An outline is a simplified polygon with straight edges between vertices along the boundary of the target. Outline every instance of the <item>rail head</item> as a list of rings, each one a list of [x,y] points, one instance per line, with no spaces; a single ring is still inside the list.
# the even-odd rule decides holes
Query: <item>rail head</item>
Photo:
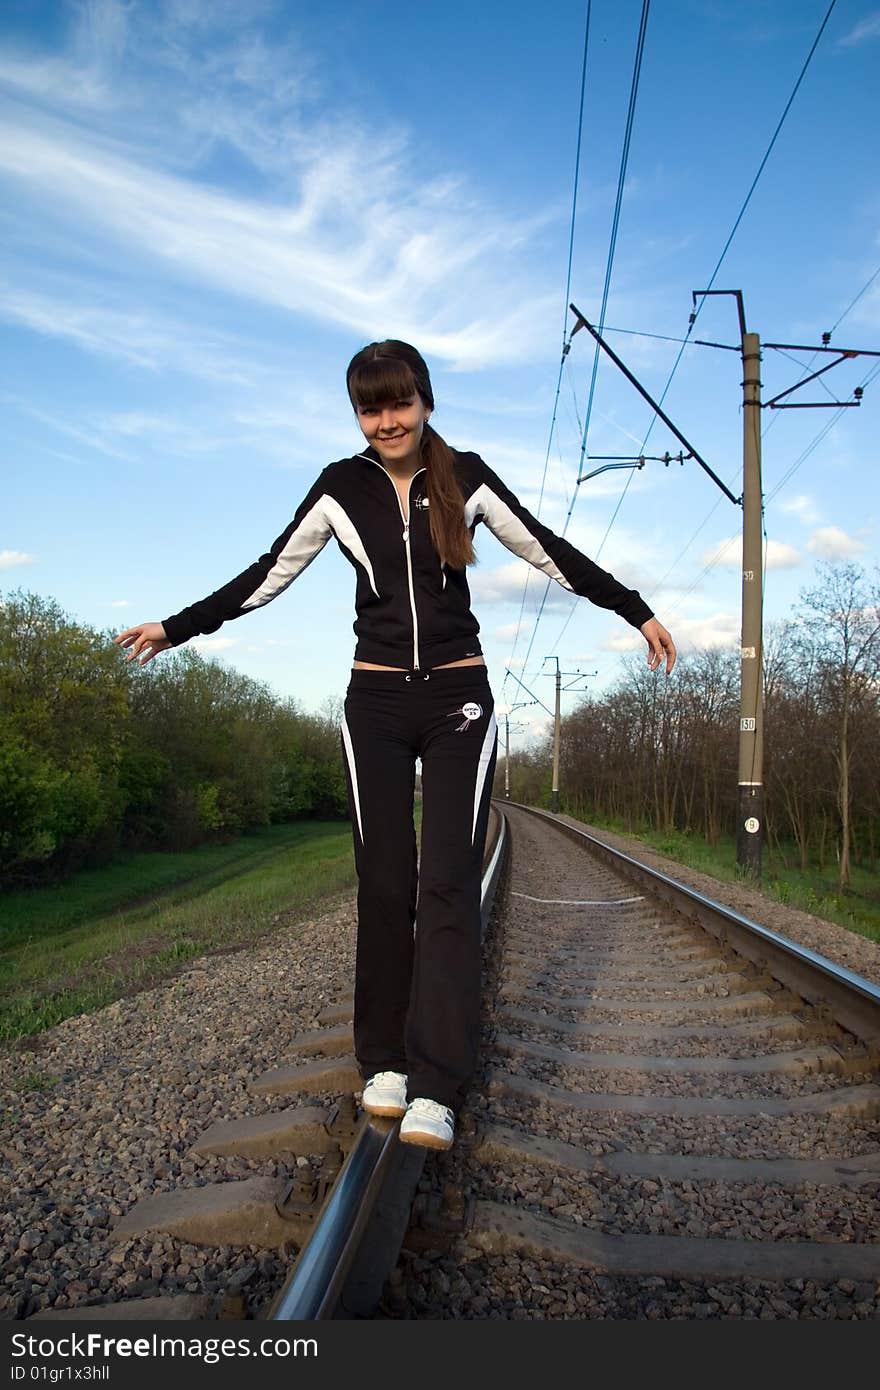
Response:
[[[266,1314],[267,1320],[299,1321],[332,1319],[350,1271],[360,1251],[374,1211],[389,1182],[394,1182],[398,1147],[409,1149],[424,1161],[425,1151],[397,1144],[398,1121],[365,1115],[311,1235],[302,1247],[288,1279]],[[498,828],[484,861],[481,883],[481,925],[485,935],[508,843],[508,821],[500,807],[495,807]],[[415,1187],[422,1165],[408,1164],[405,1181]]]
[[[880,1046],[880,987],[824,956],[792,940],[598,839],[587,831],[574,826],[549,811],[519,803],[506,803],[552,824],[570,837],[586,843],[595,854],[617,867],[631,879],[651,883],[658,897],[696,920],[722,942],[759,965],[764,965],[773,977],[813,1002],[826,1005],[839,1023],[871,1046]]]

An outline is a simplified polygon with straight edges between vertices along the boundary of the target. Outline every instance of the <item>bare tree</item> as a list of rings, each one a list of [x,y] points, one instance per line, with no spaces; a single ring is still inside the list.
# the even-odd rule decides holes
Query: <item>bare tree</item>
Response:
[[[852,801],[852,761],[855,749],[854,717],[865,712],[864,707],[877,703],[877,683],[880,678],[880,587],[876,582],[870,586],[862,567],[852,563],[838,565],[827,563],[818,566],[820,586],[800,594],[805,611],[802,644],[811,648],[818,660],[818,671],[823,697],[836,718],[835,757],[837,772],[837,806],[840,822],[839,884],[842,891],[849,886],[851,873]]]

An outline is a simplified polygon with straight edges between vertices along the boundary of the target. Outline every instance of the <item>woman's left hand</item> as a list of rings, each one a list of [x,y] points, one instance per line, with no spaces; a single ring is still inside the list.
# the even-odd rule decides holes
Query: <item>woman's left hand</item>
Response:
[[[648,663],[651,671],[656,671],[665,660],[667,676],[672,671],[676,658],[676,649],[671,635],[655,617],[642,624],[640,630],[646,638],[649,650]]]

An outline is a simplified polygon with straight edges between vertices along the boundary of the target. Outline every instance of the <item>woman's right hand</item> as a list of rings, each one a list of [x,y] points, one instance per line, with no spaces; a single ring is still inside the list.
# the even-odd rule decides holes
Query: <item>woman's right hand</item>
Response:
[[[127,655],[127,661],[137,658],[139,652],[147,652],[139,661],[143,666],[161,652],[172,647],[172,642],[167,638],[163,624],[155,622],[141,623],[121,633],[114,638],[114,642],[133,649]]]

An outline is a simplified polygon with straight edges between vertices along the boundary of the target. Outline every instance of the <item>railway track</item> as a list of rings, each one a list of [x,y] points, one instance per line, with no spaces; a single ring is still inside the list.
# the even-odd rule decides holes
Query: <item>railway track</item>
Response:
[[[633,1317],[876,1317],[880,1308],[880,1087],[877,1074],[880,990],[653,876],[633,861],[617,862],[555,817],[506,805],[511,841],[503,906],[487,939],[484,1059],[450,1154],[433,1154],[396,1143],[396,1123],[357,1116],[350,1094],[361,1086],[350,1055],[350,997],[341,996],[289,1045],[294,1062],[252,1079],[251,1090],[308,1102],[219,1125],[199,1137],[201,1153],[299,1156],[301,1181],[261,1177],[189,1188],[140,1203],[117,1224],[116,1238],[161,1230],[188,1242],[298,1253],[292,1276],[249,1315],[276,1320],[344,1316],[427,1317],[506,1318]],[[248,1316],[233,1278],[225,1296],[164,1312],[128,1301],[101,1306],[101,1316]],[[502,853],[490,827],[485,917]],[[95,1307],[55,1315],[94,1317]]]
[[[880,1309],[880,1088],[877,1071],[880,1036],[880,990],[763,930],[613,854],[548,815],[513,806],[508,898],[490,945],[493,984],[484,1034],[483,1063],[455,1149],[431,1161],[432,1194],[422,1194],[422,1208],[436,1217],[412,1228],[383,1306],[388,1316],[521,1318],[646,1317],[876,1318]]]
[[[100,1245],[112,1247],[104,1261],[81,1239],[79,1259],[92,1265],[63,1282],[84,1301],[29,1311],[28,1290],[55,1282],[47,1267],[57,1244],[58,1220],[83,1209],[88,1224],[106,1227],[110,1213],[97,1196],[75,1204],[40,1200],[37,1220],[12,1240],[13,1258],[4,1262],[0,1249],[0,1272],[25,1273],[13,1286],[22,1289],[12,1315],[48,1319],[195,1320],[257,1317],[281,1320],[363,1316],[372,1312],[399,1251],[426,1151],[397,1143],[397,1123],[362,1114],[354,1102],[362,1084],[352,1051],[350,992],[341,994],[338,1003],[325,1005],[314,1020],[319,1026],[285,1038],[281,1046],[291,1063],[260,1072],[240,1056],[233,1080],[247,1076],[247,1091],[273,1108],[221,1119],[205,1127],[182,1117],[171,1123],[177,1136],[195,1132],[192,1144],[176,1139],[169,1163],[159,1164],[160,1185],[124,1210]],[[506,826],[497,809],[491,810],[482,882],[482,914],[484,931],[501,869]],[[147,1297],[101,1298],[107,1267],[130,1262],[119,1281]],[[66,1111],[82,1105],[85,1083],[74,1106],[67,1099],[54,1106],[66,1130],[76,1121]],[[308,994],[326,999],[327,984],[315,970],[309,974]],[[159,1091],[180,1088],[185,1072],[157,1075]],[[201,1028],[179,1021],[175,1031],[204,1043]],[[135,1125],[134,1141],[154,1138],[158,1125]],[[194,1085],[183,1088],[183,1107],[203,1101]],[[0,1155],[15,1164],[27,1147],[22,1141],[18,1150],[0,1148]],[[112,1149],[97,1166],[102,1180],[113,1171]],[[128,1135],[120,1125],[119,1143],[130,1163]],[[174,1186],[167,1182],[172,1162],[184,1180]],[[199,1178],[202,1164],[212,1167],[219,1180]],[[49,1195],[41,1181],[26,1196]],[[265,1044],[266,1030],[256,1026],[253,1035]],[[207,1012],[213,1026],[218,1010],[209,1004]],[[66,1266],[76,1259],[65,1242]],[[269,961],[257,964],[258,983]],[[61,1179],[71,1176],[72,1164],[60,1170]],[[89,1030],[102,1033],[96,1015]],[[346,954],[345,933],[336,944]],[[121,1004],[106,1012],[118,1018]],[[100,1142],[112,1137],[102,1126]],[[277,1056],[278,1037],[269,1043]],[[225,1007],[232,1004],[226,984]]]

